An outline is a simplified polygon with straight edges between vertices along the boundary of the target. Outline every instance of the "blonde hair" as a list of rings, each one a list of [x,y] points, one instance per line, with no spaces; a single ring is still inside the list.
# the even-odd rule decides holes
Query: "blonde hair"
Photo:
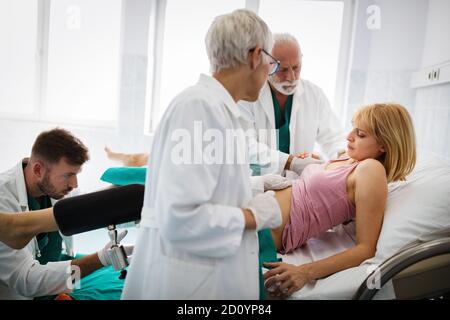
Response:
[[[354,120],[360,122],[365,125],[369,134],[374,136],[377,141],[384,147],[385,153],[378,159],[383,165],[386,171],[388,183],[399,180],[405,180],[405,178],[414,168],[416,161],[416,140],[412,120],[406,108],[399,104],[391,103],[378,103],[362,107],[355,113]]]

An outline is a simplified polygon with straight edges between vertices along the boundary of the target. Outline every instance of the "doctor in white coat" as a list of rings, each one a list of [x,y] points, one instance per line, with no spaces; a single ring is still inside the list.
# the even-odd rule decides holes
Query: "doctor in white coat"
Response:
[[[179,94],[170,104],[155,134],[151,152],[152,158],[148,165],[141,225],[122,297],[124,299],[259,299],[258,260],[258,230],[278,227],[281,222],[280,208],[272,190],[252,198],[249,163],[247,157],[238,158],[248,153],[248,146],[239,138],[235,144],[227,138],[240,132],[248,126],[237,101],[242,100],[255,101],[270,72],[275,72],[279,65],[268,54],[271,48],[271,33],[266,24],[253,12],[246,10],[237,10],[232,13],[217,17],[211,25],[206,37],[206,46],[213,76],[201,75],[198,83]]]
[[[281,34],[274,34],[274,45],[271,54],[281,62],[280,70],[275,74],[269,77],[269,81],[262,88],[259,99],[255,103],[239,102],[245,108],[247,115],[253,122],[255,137],[259,144],[251,148],[250,156],[252,164],[257,164],[262,174],[273,173],[281,173],[285,170],[292,170],[299,174],[304,166],[315,160],[301,160],[293,156],[302,152],[312,152],[317,141],[327,158],[335,158],[344,152],[346,147],[345,134],[338,119],[333,112],[327,99],[322,90],[314,84],[306,80],[300,78],[302,59],[301,49],[295,37],[286,33]]]
[[[14,250],[0,242],[0,300],[9,299],[30,299],[34,297],[61,293],[70,291],[67,285],[70,273],[70,261],[56,262],[50,262],[46,265],[42,265],[36,260],[40,254],[37,238],[33,238],[24,249]],[[0,175],[0,211],[5,212],[18,212],[31,210],[28,205],[28,200],[23,168],[24,162],[20,161],[15,167],[1,174]],[[72,237],[63,237],[66,254],[71,256],[73,253]]]
[[[33,146],[31,157],[23,159],[13,168],[0,174],[0,211],[9,213],[42,209],[52,206],[56,200],[64,197],[77,187],[77,175],[80,171],[82,165],[88,158],[87,148],[76,138],[64,129],[57,128],[40,133]],[[74,288],[72,275],[83,277],[104,266],[112,264],[106,252],[111,244],[107,244],[103,249],[96,253],[75,260],[59,261],[52,261],[60,256],[62,247],[59,238],[60,236],[64,242],[67,256],[73,256],[72,239],[53,232],[53,234],[41,234],[34,238],[23,249],[15,250],[0,241],[0,300],[7,299],[31,299],[37,297],[49,296],[71,292]],[[49,263],[39,263],[42,259]],[[122,239],[126,234],[121,233]]]

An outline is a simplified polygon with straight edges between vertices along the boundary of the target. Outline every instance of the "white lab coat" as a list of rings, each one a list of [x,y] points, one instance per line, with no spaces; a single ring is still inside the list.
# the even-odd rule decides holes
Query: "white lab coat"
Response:
[[[301,79],[294,95],[289,128],[290,132],[290,154],[296,154],[302,152],[313,152],[316,141],[328,158],[335,158],[339,152],[344,151],[346,147],[345,134],[338,119],[331,109],[328,100],[320,88],[309,81]],[[288,156],[277,149],[278,142],[275,132],[275,120],[272,96],[269,84],[267,82],[262,89],[258,100],[253,103],[242,101],[238,103],[244,107],[246,116],[252,121],[254,129],[257,135],[262,130],[269,130],[272,134],[254,136],[257,142],[250,145],[250,163],[262,165],[261,174],[274,173],[282,173]]]
[[[123,293],[122,299],[259,299],[258,266],[258,238],[255,230],[244,230],[245,222],[241,208],[245,206],[251,198],[250,173],[248,162],[241,164],[174,164],[172,153],[177,143],[171,139],[173,133],[181,128],[192,137],[192,143],[199,142],[201,136],[194,136],[194,121],[202,121],[203,132],[211,128],[224,135],[227,129],[242,129],[244,119],[238,107],[224,87],[216,79],[202,74],[198,83],[184,91],[174,99],[168,108],[155,134],[151,153],[152,157],[148,167],[144,202],[141,225]],[[243,145],[242,150],[248,151],[247,146]]]
[[[40,265],[36,259],[37,243],[35,238],[24,248],[19,250],[15,250],[0,242],[0,300],[9,299],[31,299],[34,297],[57,294],[70,291],[66,284],[70,274],[70,261],[54,262],[50,262],[45,265]],[[28,210],[28,202],[25,181],[21,161],[13,168],[5,172],[0,174],[0,212],[19,212]],[[71,238],[63,237],[66,248],[66,252],[69,254],[73,252]]]

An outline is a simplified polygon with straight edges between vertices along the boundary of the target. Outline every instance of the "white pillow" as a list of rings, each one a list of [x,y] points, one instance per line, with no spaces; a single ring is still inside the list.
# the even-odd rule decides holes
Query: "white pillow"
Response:
[[[450,165],[440,160],[431,160],[419,160],[415,168],[405,181],[396,182],[389,185],[389,191],[383,225],[377,245],[377,251],[375,257],[369,260],[371,263],[380,264],[408,244],[427,234],[445,229],[450,227]]]

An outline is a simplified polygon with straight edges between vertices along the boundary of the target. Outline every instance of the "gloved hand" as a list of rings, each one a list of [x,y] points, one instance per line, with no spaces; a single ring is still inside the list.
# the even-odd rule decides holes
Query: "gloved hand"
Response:
[[[292,185],[292,181],[285,177],[275,174],[269,174],[261,176],[264,184],[264,191],[271,190],[281,190],[286,188]]]
[[[250,179],[251,188],[252,192],[252,197],[255,197],[257,194],[264,193],[264,182],[262,178],[262,176],[251,176]]]
[[[98,251],[97,254],[99,258],[99,259],[103,266],[108,266],[112,264],[112,262],[109,253],[108,255],[108,251],[113,245],[113,241],[109,241],[102,250]],[[123,245],[124,249],[127,256],[127,257],[131,255],[133,251],[134,247],[133,245],[127,246]],[[117,235],[117,242],[120,243],[120,242],[127,234],[128,232],[126,229]]]
[[[268,191],[264,193],[259,194],[250,200],[248,204],[247,208],[252,211],[255,219],[257,231],[264,229],[270,228],[272,229],[277,228],[281,225],[282,221],[281,210],[279,205],[277,201],[274,196],[275,195],[274,191]]]
[[[290,165],[289,170],[293,171],[299,175],[301,175],[302,172],[305,167],[310,164],[320,164],[324,163],[324,161],[320,159],[315,159],[311,157],[303,158],[301,158],[295,157],[292,161]]]

